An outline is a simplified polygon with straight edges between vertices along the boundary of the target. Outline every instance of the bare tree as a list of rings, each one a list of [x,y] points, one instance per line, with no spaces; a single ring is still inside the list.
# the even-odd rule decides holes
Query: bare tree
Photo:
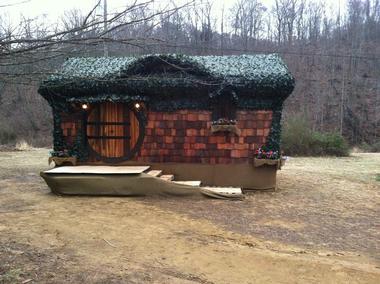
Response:
[[[336,13],[329,13],[322,0],[275,0],[271,7],[266,7],[258,0],[235,0],[231,10],[216,11],[215,0],[195,0],[182,6],[176,6],[174,1],[160,1],[158,6],[149,0],[137,0],[119,11],[102,15],[102,0],[89,11],[69,10],[55,23],[48,25],[43,17],[32,18],[22,17],[16,25],[4,15],[0,15],[0,119],[13,119],[21,127],[14,127],[23,130],[27,124],[37,131],[44,131],[48,126],[35,121],[39,115],[47,115],[36,94],[38,82],[69,56],[102,56],[104,43],[110,55],[123,56],[151,53],[221,54],[264,53],[278,52],[286,62],[296,79],[296,89],[286,105],[286,112],[303,112],[310,118],[313,128],[325,131],[340,131],[354,143],[362,141],[373,142],[380,137],[379,95],[380,59],[380,0],[350,0],[346,6],[341,6]],[[21,113],[29,108],[33,109],[29,115]]]
[[[154,22],[163,14],[171,14],[188,5],[188,3],[178,7],[172,7],[168,6],[158,10],[148,8],[152,5],[153,1],[139,2],[136,1],[120,11],[115,13],[105,21],[102,16],[96,13],[100,6],[100,1],[87,14],[83,15],[78,11],[73,10],[67,13],[63,20],[63,25],[58,25],[53,31],[49,32],[47,28],[42,33],[40,28],[36,25],[37,21],[34,19],[25,19],[20,23],[19,28],[4,25],[0,29],[3,30],[0,40],[0,66],[7,66],[25,64],[30,64],[55,58],[60,56],[63,57],[67,54],[67,47],[82,50],[82,48],[90,46],[95,47],[101,45],[106,42],[111,44],[115,42],[126,45],[145,47],[155,39],[146,37],[146,33],[140,37],[132,36],[114,37],[118,32],[124,31],[129,27],[135,27],[141,23]],[[21,72],[14,74],[10,74],[9,69],[5,71],[0,69],[0,75],[22,75],[25,74]],[[108,26],[107,30],[101,29],[105,22]],[[18,60],[15,62],[16,55]],[[40,72],[34,72],[35,75]]]
[[[266,9],[262,3],[258,0],[240,0],[235,3],[232,9],[233,12],[232,17],[232,26],[234,30],[235,36],[239,36],[243,41],[243,45],[245,50],[247,50],[250,43],[254,46],[257,39],[259,39],[259,34],[263,28],[263,21],[264,13]]]

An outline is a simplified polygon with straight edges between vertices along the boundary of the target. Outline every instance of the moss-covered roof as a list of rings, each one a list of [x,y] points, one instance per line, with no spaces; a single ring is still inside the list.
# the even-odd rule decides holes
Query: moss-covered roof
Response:
[[[45,98],[53,99],[55,94],[68,99],[82,99],[112,96],[116,98],[126,97],[157,98],[161,96],[167,98],[179,97],[189,99],[207,95],[211,97],[227,92],[235,96],[262,97],[270,97],[284,100],[292,91],[294,87],[294,80],[287,67],[279,56],[274,54],[264,55],[203,56],[171,55],[148,55],[137,57],[105,57],[69,58],[63,65],[61,69],[42,82],[39,91]]]

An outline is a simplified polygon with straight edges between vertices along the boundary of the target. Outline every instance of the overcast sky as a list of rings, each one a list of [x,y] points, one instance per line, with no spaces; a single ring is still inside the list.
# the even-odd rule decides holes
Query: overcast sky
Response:
[[[17,23],[22,15],[28,18],[32,18],[43,15],[46,15],[48,21],[55,22],[62,15],[65,10],[70,10],[76,8],[81,10],[85,13],[91,10],[92,7],[96,4],[98,0],[0,0],[0,15],[13,22],[13,23]],[[233,4],[237,0],[213,0],[214,4],[214,12],[216,16],[220,15],[222,7],[224,6],[226,10],[231,8]],[[112,13],[112,11],[119,10],[135,1],[131,0],[108,0],[109,13]],[[332,15],[336,14],[339,4],[343,7],[346,3],[347,0],[324,0],[327,10]],[[170,0],[155,0],[156,5],[166,5]],[[265,6],[269,7],[273,4],[274,0],[261,0]],[[173,0],[173,2],[179,5],[182,3],[187,2],[186,0]],[[12,5],[7,7],[6,5]]]

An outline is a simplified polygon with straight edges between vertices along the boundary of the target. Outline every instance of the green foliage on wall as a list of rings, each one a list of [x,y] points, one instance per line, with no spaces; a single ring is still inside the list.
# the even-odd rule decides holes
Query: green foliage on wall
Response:
[[[87,160],[89,154],[88,152],[88,148],[86,142],[86,137],[84,137],[84,131],[80,131],[77,135],[73,146],[70,150],[70,155],[73,156],[77,157],[79,161],[83,161]]]
[[[280,104],[273,108],[273,110],[272,123],[270,133],[268,137],[266,145],[268,149],[275,151],[280,151],[281,147],[281,122],[282,108],[282,104]]]

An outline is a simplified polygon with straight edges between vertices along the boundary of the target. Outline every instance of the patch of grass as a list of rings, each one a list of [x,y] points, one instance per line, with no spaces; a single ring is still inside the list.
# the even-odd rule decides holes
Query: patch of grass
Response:
[[[349,156],[349,147],[343,136],[337,133],[324,133],[312,130],[308,122],[304,116],[296,115],[287,120],[284,125],[282,140],[282,148],[287,155],[302,156]]]
[[[8,271],[1,275],[0,276],[0,283],[5,283],[3,284],[10,283],[19,283],[20,279],[20,276],[22,272],[20,269],[12,269]]]
[[[376,174],[376,178],[375,176],[376,181],[380,182],[380,174]]]

